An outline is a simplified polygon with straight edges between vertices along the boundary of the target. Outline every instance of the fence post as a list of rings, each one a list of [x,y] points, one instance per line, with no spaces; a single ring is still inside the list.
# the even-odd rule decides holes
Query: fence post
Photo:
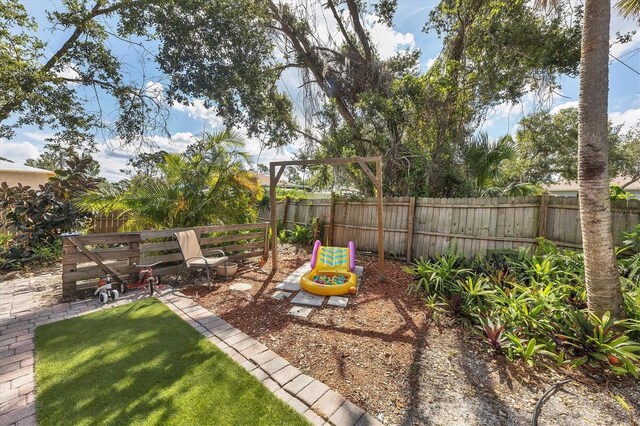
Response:
[[[266,261],[268,259],[269,253],[269,222],[265,222],[264,239],[263,259]]]
[[[283,225],[283,229],[287,229],[287,224],[288,209],[290,201],[290,197],[286,195],[283,208],[283,220],[282,218]]]
[[[415,203],[415,197],[410,197],[409,200],[408,213],[407,236],[406,259],[407,263],[412,262],[412,244],[414,228]]]
[[[129,256],[128,261],[128,265],[139,264],[141,257],[141,237],[138,233],[136,241],[129,242],[129,250],[136,250],[135,254]],[[130,282],[134,282],[138,280],[137,272],[131,272],[129,276]]]
[[[549,203],[549,195],[546,191],[541,197],[539,214],[538,221],[538,237],[546,237],[547,233],[547,222]]]
[[[327,237],[327,243],[328,247],[333,245],[333,240],[335,224],[335,198],[332,192],[331,201],[330,211],[329,224],[329,231]]]
[[[63,250],[62,291],[63,300],[67,300],[76,297],[76,281],[71,281],[65,276],[69,273],[75,271],[77,264],[76,260],[67,261],[71,255],[74,257],[78,254],[78,248],[65,237],[62,237],[63,245]]]

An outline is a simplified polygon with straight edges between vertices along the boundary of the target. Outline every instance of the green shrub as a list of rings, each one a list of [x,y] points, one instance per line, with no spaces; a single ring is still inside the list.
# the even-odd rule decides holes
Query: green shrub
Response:
[[[96,181],[90,176],[91,158],[75,158],[68,161],[66,169],[56,171],[54,176],[45,184],[36,189],[20,185],[11,188],[4,182],[0,187],[0,223],[13,234],[10,243],[4,247],[0,245],[0,269],[16,269],[29,262],[53,256],[54,249],[59,243],[59,237],[61,233],[81,230],[89,216],[77,210],[72,198],[96,185]]]
[[[582,254],[569,251],[562,252],[542,241],[536,255],[530,256],[524,251],[491,252],[487,257],[470,262],[450,252],[435,259],[417,261],[407,270],[417,278],[409,289],[425,293],[425,304],[437,315],[448,313],[475,330],[494,351],[504,354],[511,361],[523,360],[528,366],[538,362],[553,362],[560,366],[579,366],[585,364],[604,366],[617,373],[628,373],[636,377],[640,351],[640,255],[620,259],[621,280],[629,320],[615,321],[607,314],[600,318],[586,313],[586,297]]]
[[[289,243],[294,244],[299,244],[308,245],[313,242],[313,228],[309,225],[302,225],[294,224],[294,230],[290,230],[282,229],[279,233],[279,238],[281,242]]]

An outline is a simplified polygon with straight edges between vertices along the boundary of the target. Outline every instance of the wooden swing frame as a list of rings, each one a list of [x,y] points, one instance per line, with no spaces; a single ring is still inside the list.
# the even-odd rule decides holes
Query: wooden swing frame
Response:
[[[379,280],[384,282],[384,241],[383,218],[383,211],[382,166],[382,156],[370,157],[331,158],[310,160],[297,160],[270,162],[270,216],[272,259],[272,270],[278,270],[277,235],[276,189],[276,187],[287,165],[288,166],[328,165],[349,164],[358,164],[375,186],[377,194],[377,213],[378,235],[378,260]],[[375,163],[375,176],[368,165],[369,163]]]

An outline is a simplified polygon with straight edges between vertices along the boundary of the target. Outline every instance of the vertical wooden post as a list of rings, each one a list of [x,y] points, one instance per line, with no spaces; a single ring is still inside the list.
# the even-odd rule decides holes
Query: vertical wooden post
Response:
[[[312,219],[314,225],[313,228],[313,239],[314,241],[318,239],[319,235],[319,228],[320,220],[317,216],[316,218]]]
[[[379,274],[379,281],[384,281],[385,277],[384,272],[384,227],[383,214],[382,171],[382,165],[381,158],[376,159],[376,176],[377,198],[377,208],[378,230],[378,252],[379,258],[378,262]]]
[[[272,255],[272,270],[277,270],[278,261],[277,256],[277,230],[276,193],[275,170],[275,165],[270,164],[270,209],[271,233]]]
[[[414,227],[415,203],[415,197],[410,197],[409,200],[408,213],[407,236],[406,259],[407,263],[412,262],[412,246]]]
[[[65,237],[62,237],[63,245],[63,256],[62,261],[63,265],[62,276],[62,296],[63,300],[68,300],[76,297],[76,281],[69,280],[67,274],[76,270],[77,266],[76,257],[77,259],[78,248]]]
[[[538,219],[538,233],[537,231],[539,237],[546,237],[547,233],[547,224],[549,201],[549,193],[546,192],[542,194]]]
[[[327,245],[330,246],[333,244],[334,237],[335,219],[335,198],[333,192],[331,195],[330,218],[329,216],[329,229],[327,237]]]
[[[264,233],[264,242],[263,255],[263,259],[266,261],[268,259],[269,249],[269,222],[265,222]]]
[[[287,229],[287,223],[288,209],[290,202],[290,197],[286,195],[283,208],[283,216],[282,220],[283,224],[283,229]]]
[[[140,247],[141,246],[140,239],[140,234],[137,234],[137,240],[129,242],[129,249],[136,250],[136,254],[132,255],[128,258],[128,264],[131,265],[140,263],[141,254]],[[137,273],[133,271],[130,275],[130,281],[137,281]]]

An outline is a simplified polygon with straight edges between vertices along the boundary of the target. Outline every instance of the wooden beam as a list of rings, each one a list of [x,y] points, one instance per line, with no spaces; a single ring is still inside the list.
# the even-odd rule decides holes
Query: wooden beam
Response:
[[[379,281],[384,281],[385,277],[384,270],[384,234],[383,209],[382,176],[382,158],[378,156],[376,161],[377,195],[377,207],[378,229],[378,255]]]
[[[277,238],[277,214],[276,210],[277,206],[276,199],[276,176],[275,169],[276,165],[274,163],[270,163],[270,214],[271,230],[272,264],[272,270],[276,271],[278,267]],[[284,169],[284,165],[280,168],[281,173]]]
[[[368,166],[360,157],[356,157],[357,162],[365,173],[369,178],[379,192],[381,188],[378,184],[378,180],[371,170],[370,170]]]
[[[277,186],[278,183],[285,169],[286,165],[282,165],[279,170],[272,183],[273,187]]]
[[[336,164],[344,164],[357,163],[359,158],[366,163],[372,163],[382,159],[382,157],[378,156],[376,157],[361,157],[339,158],[313,159],[315,160],[295,160],[285,161],[271,162],[270,165],[278,166],[297,165],[318,165],[325,164],[329,165]]]

